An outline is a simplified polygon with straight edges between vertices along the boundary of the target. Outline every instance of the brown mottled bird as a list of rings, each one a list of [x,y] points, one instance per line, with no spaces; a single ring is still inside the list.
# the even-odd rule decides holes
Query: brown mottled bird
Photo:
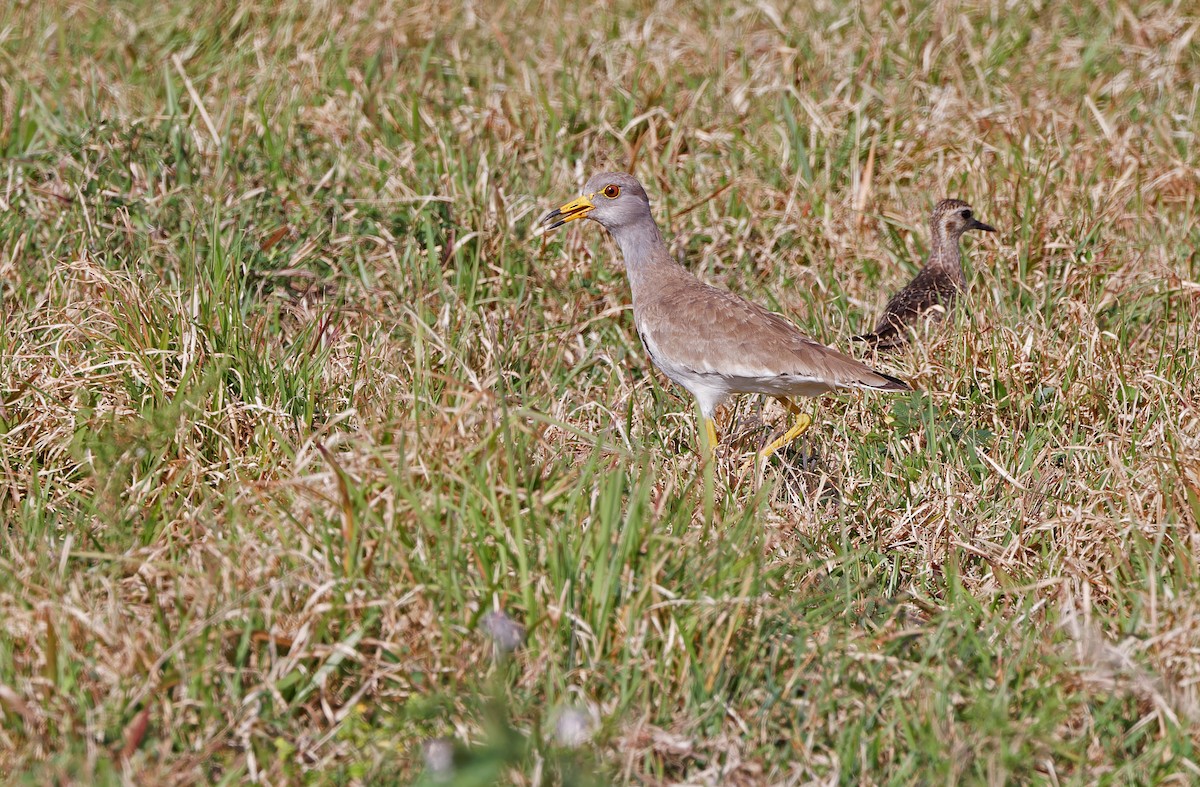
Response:
[[[874,332],[853,338],[870,343],[878,349],[891,349],[902,345],[908,341],[910,331],[915,329],[926,319],[940,320],[953,306],[958,294],[966,285],[959,246],[959,239],[964,232],[971,230],[995,232],[994,228],[975,219],[969,205],[959,200],[947,199],[937,203],[931,218],[931,250],[926,264],[911,282],[889,300]]]
[[[548,213],[542,220],[546,231],[585,217],[596,221],[612,235],[622,252],[631,291],[635,326],[651,360],[667,377],[693,394],[702,413],[710,456],[718,442],[713,419],[717,408],[733,394],[758,393],[773,395],[798,416],[794,426],[760,452],[764,459],[799,435],[811,424],[811,418],[794,407],[787,397],[816,396],[835,389],[854,388],[890,391],[912,390],[903,380],[875,371],[847,355],[808,338],[787,320],[730,292],[704,284],[671,256],[651,213],[649,199],[640,182],[626,173],[599,173],[586,182],[582,196]]]

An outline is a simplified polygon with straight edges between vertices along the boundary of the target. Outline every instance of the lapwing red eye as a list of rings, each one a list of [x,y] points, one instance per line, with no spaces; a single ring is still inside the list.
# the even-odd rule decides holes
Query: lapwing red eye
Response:
[[[603,192],[604,196],[610,199],[614,199],[620,195],[620,187],[614,184],[610,184],[604,188]]]

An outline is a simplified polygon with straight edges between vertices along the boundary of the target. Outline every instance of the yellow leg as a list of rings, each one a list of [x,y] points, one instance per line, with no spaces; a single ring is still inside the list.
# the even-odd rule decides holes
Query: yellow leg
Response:
[[[792,413],[797,416],[794,424],[785,434],[773,441],[760,452],[760,457],[765,460],[781,448],[785,446],[802,434],[810,427],[812,420],[810,416],[802,411],[789,400],[782,398],[777,399]]]
[[[804,415],[804,411],[800,408],[790,399],[780,396],[774,397],[788,412],[798,417]]]
[[[707,443],[706,448],[707,455],[710,459],[714,457],[718,441],[714,420],[710,418],[703,418]]]

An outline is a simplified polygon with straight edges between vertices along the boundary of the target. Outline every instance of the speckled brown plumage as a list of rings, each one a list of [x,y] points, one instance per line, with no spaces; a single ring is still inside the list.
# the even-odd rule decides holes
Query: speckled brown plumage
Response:
[[[912,281],[889,300],[874,332],[853,338],[872,344],[876,349],[890,349],[906,344],[911,332],[919,327],[922,322],[941,319],[953,308],[959,294],[966,286],[958,240],[964,232],[971,230],[994,232],[994,228],[975,219],[970,206],[960,200],[948,199],[937,204],[931,218],[931,243],[930,254],[926,264]]]

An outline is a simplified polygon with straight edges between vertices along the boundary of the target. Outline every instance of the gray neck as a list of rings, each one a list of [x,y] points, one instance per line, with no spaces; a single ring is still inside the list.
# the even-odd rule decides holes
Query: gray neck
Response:
[[[649,272],[664,265],[677,265],[670,257],[669,252],[657,225],[651,220],[622,227],[619,233],[612,233],[623,254],[628,278],[635,299],[642,283]]]

